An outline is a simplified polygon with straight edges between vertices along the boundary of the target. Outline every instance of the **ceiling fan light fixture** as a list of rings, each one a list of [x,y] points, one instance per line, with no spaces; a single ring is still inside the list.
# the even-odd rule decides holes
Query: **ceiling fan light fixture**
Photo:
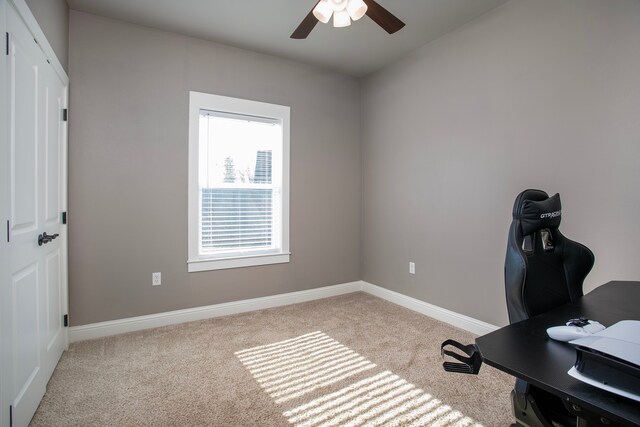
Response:
[[[351,22],[351,20],[349,14],[346,10],[340,10],[342,11],[338,11],[334,12],[333,19],[333,26],[337,28],[350,26]]]
[[[328,0],[329,5],[333,10],[335,12],[344,10],[347,6],[348,2],[348,0]]]
[[[333,27],[346,27],[351,25],[351,20],[357,20],[366,14],[378,25],[389,34],[394,34],[405,26],[405,23],[387,10],[375,0],[313,0],[315,5],[290,36],[291,39],[306,39],[319,21],[327,24],[333,16]]]
[[[358,20],[364,16],[367,10],[367,6],[363,0],[349,0],[348,4],[346,9],[350,16],[354,21]]]
[[[328,23],[333,13],[333,10],[328,1],[329,0],[321,0],[316,6],[313,10],[313,14],[320,22],[324,23]]]

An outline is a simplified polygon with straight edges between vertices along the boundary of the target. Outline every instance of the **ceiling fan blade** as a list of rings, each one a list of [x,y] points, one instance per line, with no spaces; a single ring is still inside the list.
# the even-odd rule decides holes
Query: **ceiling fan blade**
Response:
[[[370,18],[390,34],[393,34],[405,26],[405,23],[392,14],[374,0],[363,0],[367,7],[366,15]]]
[[[320,0],[314,4],[314,6],[308,14],[302,21],[299,25],[291,35],[290,38],[295,39],[305,39],[311,32],[318,22],[317,18],[313,14],[313,10]]]

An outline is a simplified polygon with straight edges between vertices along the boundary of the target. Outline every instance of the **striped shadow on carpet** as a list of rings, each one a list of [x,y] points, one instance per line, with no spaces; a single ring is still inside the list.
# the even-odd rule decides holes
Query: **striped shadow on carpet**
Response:
[[[346,380],[364,372],[373,370],[368,377],[351,382],[341,388],[307,402],[285,410],[283,414],[295,427],[368,426],[424,426],[483,427],[472,419],[455,410],[428,393],[387,370],[383,370],[362,356],[320,331],[316,331],[286,340],[239,351],[235,355],[277,404],[284,405],[307,394]]]

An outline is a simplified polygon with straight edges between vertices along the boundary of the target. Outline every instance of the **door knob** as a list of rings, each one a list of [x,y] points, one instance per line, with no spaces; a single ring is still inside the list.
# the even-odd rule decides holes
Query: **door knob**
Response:
[[[38,245],[41,246],[44,244],[48,243],[53,240],[59,236],[59,234],[48,235],[45,231],[44,233],[39,235],[38,238]]]

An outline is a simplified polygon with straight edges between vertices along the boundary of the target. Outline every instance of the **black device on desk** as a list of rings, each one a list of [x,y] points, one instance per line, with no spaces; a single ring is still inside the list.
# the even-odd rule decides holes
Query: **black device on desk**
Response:
[[[640,404],[640,321],[634,320],[622,320],[605,329],[569,342],[577,349],[577,359],[574,367],[569,371],[570,375],[595,386],[635,400]]]
[[[550,340],[545,332],[547,328],[563,324],[569,319],[583,317],[598,320],[606,326],[624,319],[632,319],[640,313],[640,285],[629,291],[629,284],[605,285],[583,298],[583,281],[593,266],[594,256],[588,248],[563,236],[558,229],[561,219],[561,205],[559,194],[550,197],[542,190],[525,190],[517,196],[513,209],[513,220],[510,226],[505,264],[505,287],[510,325],[477,339],[474,347],[463,347],[468,358],[457,356],[444,348],[450,341],[443,343],[443,352],[466,364],[475,362],[475,374],[479,368],[478,359],[516,377],[516,384],[512,393],[512,406],[518,425],[534,427],[617,425],[640,425],[640,407],[637,403],[594,388],[566,374],[576,361],[576,351],[571,345]],[[461,372],[460,364],[445,362],[445,370]],[[619,310],[610,305],[620,304],[624,307],[629,300],[633,302],[628,310]],[[609,291],[615,287],[621,294]],[[612,310],[615,315],[607,314],[605,310]]]

